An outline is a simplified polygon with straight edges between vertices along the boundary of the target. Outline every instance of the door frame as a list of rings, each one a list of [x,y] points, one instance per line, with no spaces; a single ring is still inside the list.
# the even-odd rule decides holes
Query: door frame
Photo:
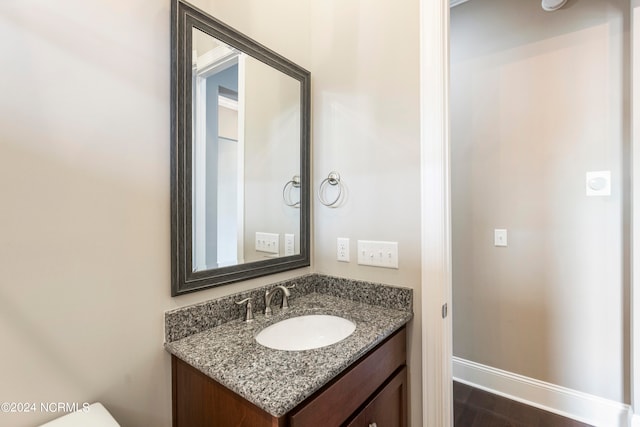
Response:
[[[452,324],[450,315],[445,315],[443,307],[451,307],[451,226],[450,203],[449,130],[449,0],[420,0],[420,102],[421,134],[421,196],[422,282],[421,293],[422,315],[421,321],[422,341],[422,393],[423,427],[445,427],[453,425],[452,385],[451,363],[452,351]]]
[[[640,29],[640,6],[640,0],[630,0],[630,13],[631,29],[630,42],[631,56],[630,60],[631,108],[631,148],[630,183],[631,187],[630,196],[630,226],[631,230],[630,243],[630,314],[630,374],[631,402],[630,425],[634,427],[640,427],[640,209],[636,209],[636,200],[640,200]]]

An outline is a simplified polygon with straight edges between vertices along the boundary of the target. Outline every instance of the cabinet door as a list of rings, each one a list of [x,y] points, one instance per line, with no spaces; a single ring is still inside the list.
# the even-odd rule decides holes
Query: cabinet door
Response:
[[[406,364],[406,330],[404,327],[353,365],[345,372],[289,414],[289,427],[335,427],[344,425],[360,407],[371,401],[371,397],[400,369]]]
[[[172,356],[173,427],[285,427],[285,417],[276,418],[241,397],[176,357]]]
[[[348,425],[348,427],[407,427],[407,394],[406,365],[380,390],[366,406]]]

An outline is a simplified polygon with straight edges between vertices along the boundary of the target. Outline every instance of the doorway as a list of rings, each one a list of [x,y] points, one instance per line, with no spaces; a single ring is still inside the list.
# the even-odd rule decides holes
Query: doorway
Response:
[[[471,0],[451,10],[450,34],[450,115],[453,344],[453,375],[457,380],[596,425],[623,425],[631,400],[631,319],[630,314],[631,270],[630,157],[631,133],[630,84],[630,18],[628,1],[569,1],[563,9],[553,13],[543,11],[539,2],[507,2],[496,0]],[[605,191],[589,191],[594,176],[605,179]]]

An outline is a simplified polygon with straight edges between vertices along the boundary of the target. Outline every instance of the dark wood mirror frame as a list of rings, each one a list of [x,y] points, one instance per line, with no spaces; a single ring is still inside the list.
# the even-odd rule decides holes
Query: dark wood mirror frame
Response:
[[[243,280],[299,268],[310,266],[310,73],[276,53],[191,5],[181,0],[172,0],[171,19],[171,295],[175,296]],[[192,162],[192,98],[191,65],[192,31],[194,27],[299,81],[301,90],[300,105],[300,221],[299,254],[200,271],[192,271],[192,188],[191,184]]]

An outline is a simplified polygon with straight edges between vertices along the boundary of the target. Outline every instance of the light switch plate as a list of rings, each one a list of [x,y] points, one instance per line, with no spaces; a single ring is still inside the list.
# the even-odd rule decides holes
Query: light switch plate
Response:
[[[507,245],[507,230],[505,229],[495,229],[494,232],[494,246],[501,247],[506,247]]]
[[[275,254],[279,254],[279,234],[275,233],[256,232],[255,251],[263,252]]]
[[[398,269],[398,242],[370,241],[364,241],[358,240],[358,264],[378,267]]]

